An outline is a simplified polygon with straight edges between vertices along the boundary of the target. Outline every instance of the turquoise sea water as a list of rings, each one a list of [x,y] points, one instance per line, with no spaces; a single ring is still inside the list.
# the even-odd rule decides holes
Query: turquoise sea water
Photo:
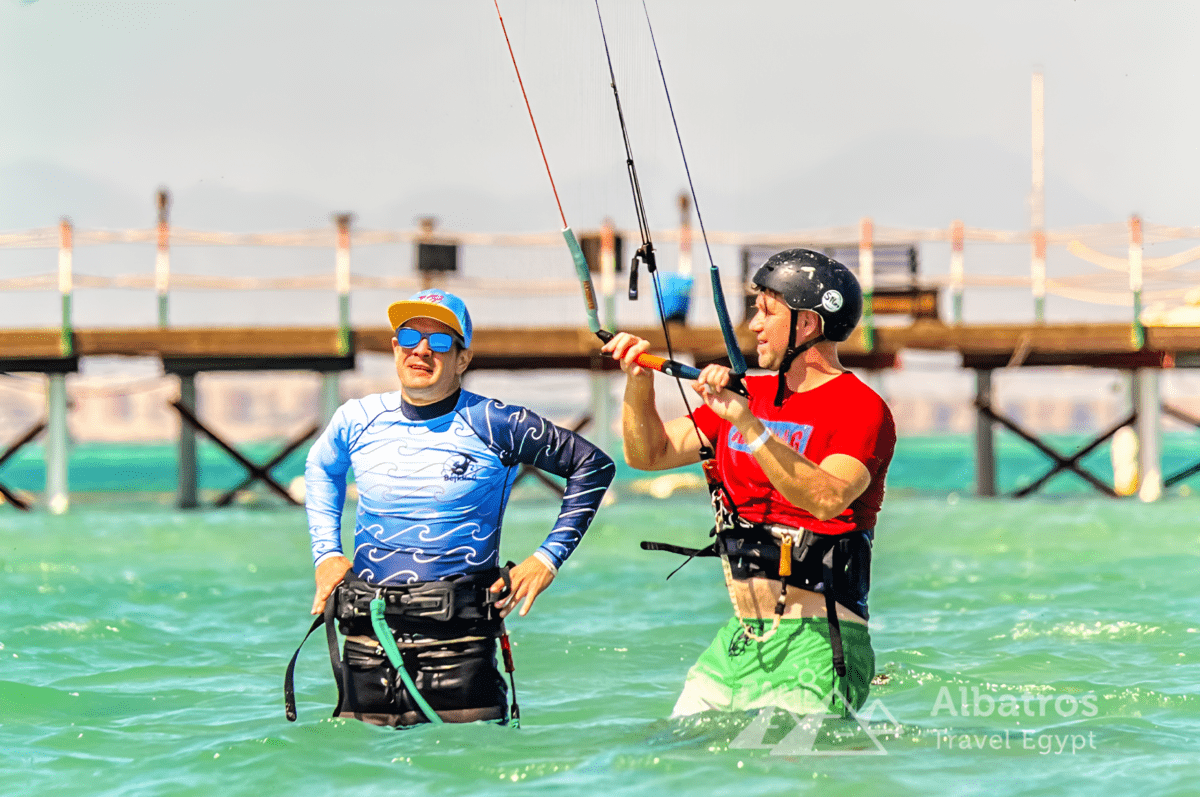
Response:
[[[303,514],[291,508],[242,508],[184,513],[130,495],[80,501],[65,517],[0,511],[0,794],[170,795],[600,793],[623,795],[682,793],[810,794],[1179,795],[1200,793],[1194,774],[1200,770],[1200,602],[1193,579],[1200,549],[1200,499],[1174,494],[1153,506],[1075,494],[1006,502],[937,493],[937,484],[893,489],[878,530],[872,593],[872,631],[882,683],[873,688],[868,721],[822,720],[810,743],[789,752],[782,742],[794,721],[784,715],[755,738],[749,715],[667,720],[687,669],[731,612],[717,565],[697,560],[665,582],[678,557],[638,550],[640,539],[701,542],[711,522],[704,497],[692,493],[661,501],[625,493],[602,513],[584,543],[528,617],[511,622],[524,720],[521,730],[471,725],[396,731],[328,718],[335,695],[322,639],[311,639],[297,666],[298,723],[284,721],[281,684],[284,666],[308,625],[312,569]],[[555,514],[554,503],[532,486],[510,505],[502,554],[519,560],[537,545]],[[911,448],[904,469],[947,479],[935,446],[924,469]]]
[[[72,493],[150,492],[169,493],[177,488],[176,448],[170,444],[89,443],[75,446],[70,452],[70,480]],[[890,492],[933,494],[973,491],[975,482],[974,441],[970,436],[949,435],[925,437],[901,437],[887,478]],[[996,437],[997,490],[1008,493],[1034,481],[1051,467],[1049,459],[1028,444],[1002,431]],[[216,445],[204,440],[198,442],[200,488],[221,492],[241,482],[246,471]],[[30,444],[0,469],[0,481],[11,487],[37,494],[45,485],[44,460],[40,446]],[[1163,434],[1163,473],[1168,476],[1192,466],[1200,457],[1200,430]],[[1094,495],[1086,480],[1066,471],[1044,485],[1042,492],[1052,495]],[[1082,458],[1080,464],[1103,482],[1112,484],[1112,465],[1107,442]],[[304,446],[272,470],[273,475],[284,485],[302,473],[308,446]],[[1067,457],[1090,442],[1090,437],[1077,435],[1046,435],[1045,442]],[[239,447],[254,461],[269,461],[284,443],[259,442]],[[644,476],[618,462],[618,481]],[[1186,496],[1200,486],[1200,475],[1179,484]]]

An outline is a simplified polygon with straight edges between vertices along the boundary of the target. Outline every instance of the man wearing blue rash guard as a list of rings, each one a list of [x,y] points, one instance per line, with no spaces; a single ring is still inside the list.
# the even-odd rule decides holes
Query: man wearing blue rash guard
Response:
[[[400,391],[373,395],[343,404],[309,453],[306,465],[306,504],[316,570],[312,613],[337,618],[346,637],[337,714],[383,725],[409,725],[429,720],[428,707],[447,723],[506,719],[506,686],[496,666],[496,644],[503,617],[519,605],[523,617],[583,537],[614,474],[613,460],[580,436],[560,428],[525,409],[462,390],[460,381],[472,358],[470,317],[462,300],[442,290],[425,290],[388,308]],[[523,463],[568,479],[560,513],[544,543],[520,564],[501,571],[499,545],[503,515],[513,483]],[[409,678],[392,666],[363,608],[372,597],[384,599],[387,620]],[[347,473],[352,467],[359,494],[352,561],[342,554],[340,531]],[[333,612],[325,609],[332,594]]]

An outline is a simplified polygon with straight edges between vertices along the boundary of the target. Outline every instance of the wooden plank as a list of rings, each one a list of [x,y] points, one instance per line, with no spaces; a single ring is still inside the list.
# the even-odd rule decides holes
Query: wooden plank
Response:
[[[1105,354],[1123,354],[1136,352],[1131,325],[1106,323],[1080,324],[1005,324],[949,325],[938,322],[921,320],[905,327],[876,327],[876,350],[892,351],[904,348],[954,351],[974,355],[1010,355],[1022,348],[1030,354],[1094,355]],[[1200,351],[1200,329],[1186,328],[1156,328],[1148,331],[1147,349],[1154,351]],[[861,327],[844,346],[849,350],[858,350],[861,345]]]
[[[885,364],[903,349],[958,352],[977,367],[998,367],[1013,362],[1028,365],[1075,364],[1102,367],[1147,367],[1146,363],[1192,367],[1200,362],[1200,327],[1148,327],[1146,348],[1136,350],[1130,324],[990,324],[948,325],[934,319],[919,318],[909,325],[875,327],[875,346],[867,352],[861,327],[840,347],[844,355],[855,362]],[[84,329],[75,331],[77,355],[159,356],[170,360],[215,358],[263,360],[339,357],[338,331],[335,327],[243,328],[172,328]],[[513,327],[476,330],[474,345],[478,368],[594,367],[601,342],[584,327]],[[45,363],[58,360],[59,330],[48,329],[0,329],[0,361]],[[676,356],[702,363],[724,360],[725,348],[719,328],[670,325]],[[355,350],[390,353],[391,329],[370,327],[353,331]],[[655,353],[666,352],[663,331],[657,326],[629,328],[629,332],[649,340]],[[738,343],[753,366],[755,337],[744,324],[737,328]]]
[[[1031,325],[1010,324],[1006,325],[975,325],[954,327],[954,348],[965,353],[1011,353],[1019,349],[1026,349],[1031,353],[1111,353],[1136,351],[1132,329],[1129,324],[1089,324]]]
[[[1146,327],[1147,348],[1163,351],[1178,352],[1200,352],[1200,327]]]
[[[338,329],[333,327],[310,328],[245,327],[241,328],[137,328],[76,331],[76,351],[80,356],[101,355],[188,357],[226,357],[243,356],[266,357],[333,356],[339,355]]]
[[[49,359],[61,357],[61,331],[57,329],[2,329],[0,333],[0,358],[17,360],[22,359]]]
[[[603,343],[585,328],[512,327],[506,328],[476,329],[471,346],[477,358],[520,357],[580,357],[597,353]],[[672,323],[669,328],[677,353],[685,353],[707,362],[723,357],[726,353],[723,337],[718,328],[692,328]],[[390,353],[392,332],[384,328],[357,329],[354,334],[355,350]],[[624,330],[649,341],[656,352],[665,350],[665,337],[660,327],[637,327]],[[755,336],[744,326],[736,330],[742,351],[754,352]]]
[[[876,315],[908,315],[918,318],[936,319],[938,315],[938,289],[912,288],[910,289],[879,289],[872,296],[872,312]]]
[[[1016,365],[1023,367],[1057,367],[1072,366],[1126,370],[1140,368],[1157,368],[1165,366],[1164,353],[1144,350],[1127,352],[1035,352],[1025,354]],[[964,368],[981,369],[997,369],[1013,366],[1013,357],[1007,353],[981,353],[963,352],[961,364]]]

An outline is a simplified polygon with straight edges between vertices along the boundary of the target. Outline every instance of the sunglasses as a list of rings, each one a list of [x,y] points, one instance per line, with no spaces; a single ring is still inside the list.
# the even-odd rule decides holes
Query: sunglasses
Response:
[[[437,353],[445,353],[450,351],[454,343],[458,341],[457,336],[450,333],[438,332],[424,333],[416,329],[407,327],[401,327],[396,330],[396,337],[400,348],[413,349],[418,346],[423,338],[428,340],[430,350]]]

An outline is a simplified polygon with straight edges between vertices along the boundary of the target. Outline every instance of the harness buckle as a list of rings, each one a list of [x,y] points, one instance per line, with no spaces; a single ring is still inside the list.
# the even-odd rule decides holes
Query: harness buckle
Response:
[[[399,613],[406,617],[444,621],[448,621],[455,615],[455,591],[450,584],[443,582],[428,582],[430,583],[412,585],[401,591],[388,594],[387,599],[389,604],[399,609]]]

